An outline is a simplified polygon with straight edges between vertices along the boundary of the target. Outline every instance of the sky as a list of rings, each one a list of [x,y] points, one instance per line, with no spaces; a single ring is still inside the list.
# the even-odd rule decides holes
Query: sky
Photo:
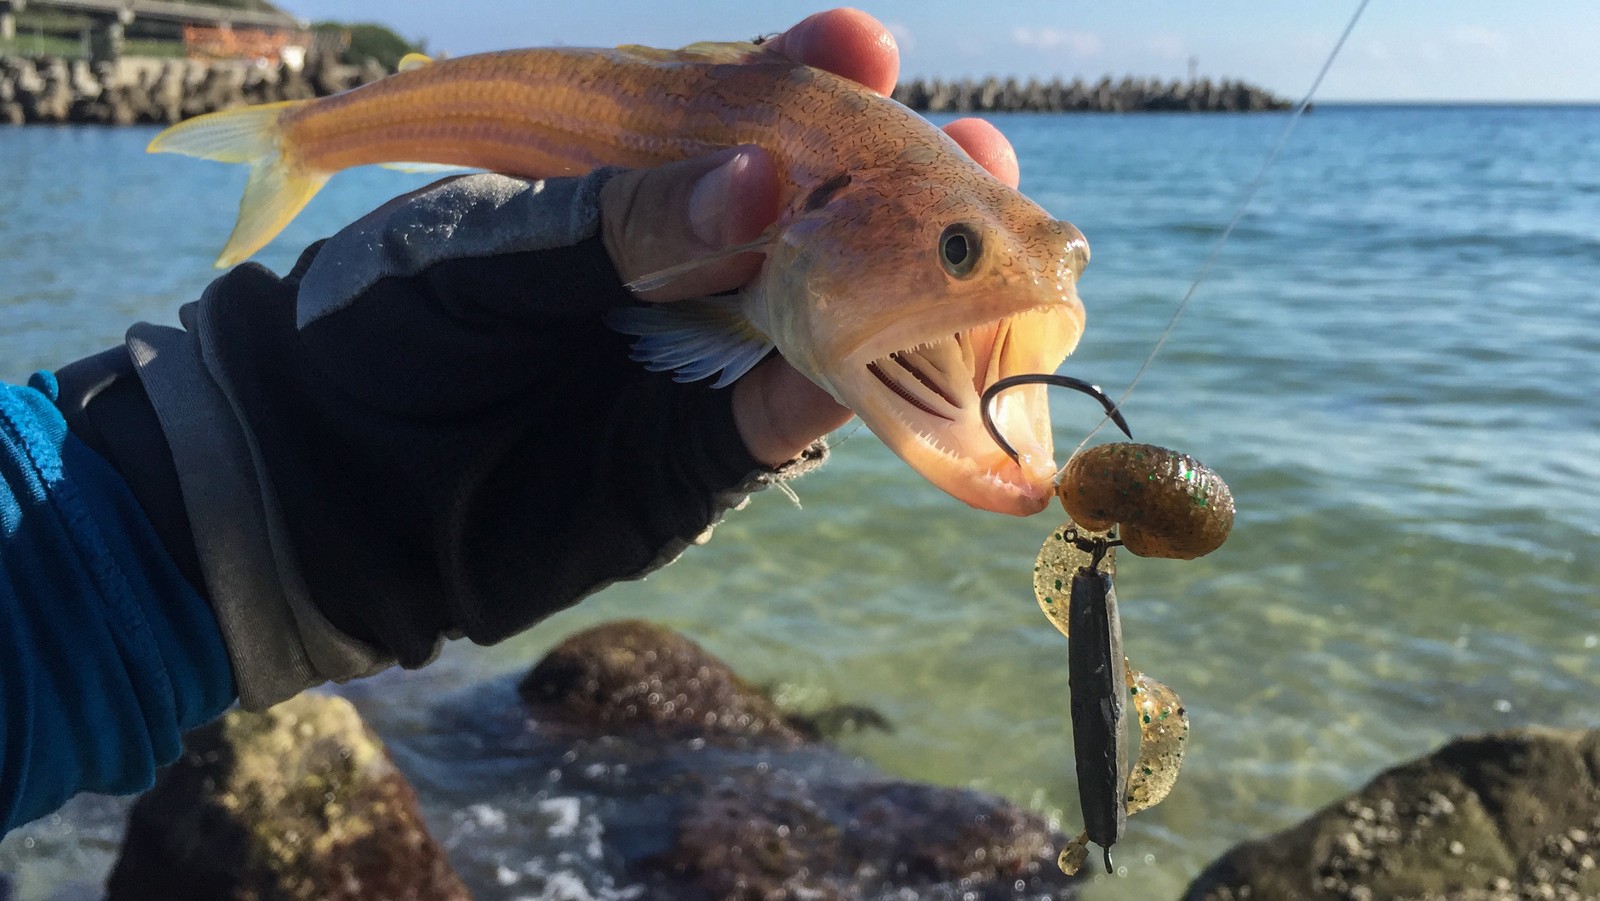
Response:
[[[902,52],[902,77],[1029,76],[1097,79],[1106,74],[1185,78],[1193,57],[1202,76],[1242,79],[1294,98],[1306,92],[1358,0],[1208,0],[1034,0],[979,2],[964,0],[866,0],[858,5],[884,22],[896,36]],[[1321,100],[1600,101],[1600,3],[1595,0],[1373,0],[1318,95]],[[380,21],[408,38],[425,40],[431,52],[465,53],[530,46],[612,46],[623,42],[674,48],[697,40],[739,40],[777,31],[826,6],[813,3],[712,0],[678,4],[645,0],[282,0],[278,5],[308,20]]]

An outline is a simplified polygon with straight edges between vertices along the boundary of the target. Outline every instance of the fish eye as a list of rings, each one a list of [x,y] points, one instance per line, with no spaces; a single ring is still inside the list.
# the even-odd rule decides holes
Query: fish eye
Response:
[[[968,223],[954,223],[947,227],[942,233],[939,239],[939,252],[941,264],[950,275],[959,278],[964,278],[972,274],[981,251],[981,242],[977,230]]]

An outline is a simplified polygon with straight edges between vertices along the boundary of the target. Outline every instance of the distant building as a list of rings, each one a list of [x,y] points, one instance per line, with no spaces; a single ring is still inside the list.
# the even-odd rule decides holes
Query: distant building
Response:
[[[99,61],[119,58],[131,27],[156,40],[181,41],[188,56],[209,59],[223,58],[258,59],[272,64],[297,58],[302,61],[310,40],[307,23],[263,0],[253,0],[247,8],[235,8],[183,0],[0,0],[0,39],[17,38],[18,14],[28,10],[60,14],[68,21],[86,21],[90,56]]]

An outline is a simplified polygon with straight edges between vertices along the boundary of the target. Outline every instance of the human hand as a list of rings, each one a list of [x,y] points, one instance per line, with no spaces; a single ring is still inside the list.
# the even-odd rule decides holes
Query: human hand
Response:
[[[626,282],[754,240],[777,218],[782,200],[776,166],[768,154],[756,146],[742,146],[673,164],[623,173],[609,180],[601,194],[601,225],[604,244],[620,276]],[[753,459],[776,467],[796,457],[819,437],[847,422],[853,414],[782,359],[765,360],[733,386],[733,412],[738,431]],[[812,15],[766,44],[801,63],[832,71],[885,95],[893,89],[899,72],[898,50],[888,29],[871,16],[853,9],[837,9]],[[756,275],[764,257],[749,252],[706,264],[659,288],[640,293],[644,299],[666,303],[740,288]],[[944,130],[975,160],[1007,184],[1016,187],[1020,175],[1014,150],[996,128],[980,119],[970,118],[949,123]]]

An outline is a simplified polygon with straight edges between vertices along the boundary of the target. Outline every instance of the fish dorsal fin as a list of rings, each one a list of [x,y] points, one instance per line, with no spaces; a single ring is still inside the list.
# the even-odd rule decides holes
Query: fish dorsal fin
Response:
[[[433,58],[421,53],[411,52],[402,57],[397,66],[397,72],[406,72],[424,67],[433,63]]]
[[[635,45],[622,45],[615,49],[643,60],[662,62],[691,62],[736,64],[748,62],[772,55],[771,51],[751,42],[696,42],[679,49],[664,49]]]
[[[752,325],[743,314],[738,297],[713,297],[701,299],[624,308],[606,313],[605,321],[613,330],[637,337],[630,356],[652,372],[672,371],[677,382],[694,382],[720,374],[712,388],[723,388],[732,383],[751,369],[774,348],[772,341]]]

